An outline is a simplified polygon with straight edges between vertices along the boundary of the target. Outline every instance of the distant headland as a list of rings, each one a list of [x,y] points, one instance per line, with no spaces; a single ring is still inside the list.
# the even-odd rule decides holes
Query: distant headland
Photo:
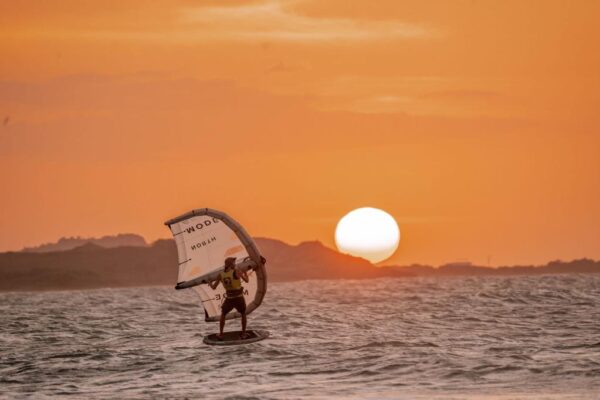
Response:
[[[132,233],[98,238],[63,238],[55,242],[17,252],[0,253],[0,291],[59,290],[162,285],[175,285],[177,278],[177,250],[172,239],[159,240],[148,245],[143,237]],[[469,263],[453,263],[435,267],[426,265],[392,266],[377,267],[363,259],[341,254],[316,241],[290,245],[278,240],[266,238],[254,238],[262,253],[267,259],[267,270],[270,281],[289,281],[313,279],[366,279],[384,277],[428,277],[561,274],[570,273],[600,273],[600,262],[588,259],[583,259],[566,262],[555,261],[539,266],[505,266],[494,268],[473,265]]]
[[[21,251],[26,252],[44,253],[50,252],[71,250],[89,243],[97,245],[106,248],[123,247],[130,246],[145,247],[148,245],[144,238],[140,235],[127,233],[125,234],[119,234],[111,236],[104,236],[99,238],[67,237],[60,238],[56,243],[48,243],[33,247],[26,247]]]

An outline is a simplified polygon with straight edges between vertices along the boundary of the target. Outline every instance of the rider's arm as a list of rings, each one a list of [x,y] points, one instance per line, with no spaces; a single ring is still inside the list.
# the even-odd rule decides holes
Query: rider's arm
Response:
[[[219,275],[215,280],[209,283],[209,285],[213,290],[216,289],[221,280],[221,278]]]
[[[236,272],[239,278],[240,278],[246,282],[246,283],[249,282],[249,279],[247,275],[246,271],[238,271],[240,270],[236,271]]]

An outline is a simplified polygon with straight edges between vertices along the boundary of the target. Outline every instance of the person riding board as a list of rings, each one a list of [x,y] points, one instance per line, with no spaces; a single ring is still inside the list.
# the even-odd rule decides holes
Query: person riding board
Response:
[[[225,259],[225,267],[224,271],[220,273],[216,280],[209,283],[209,285],[213,290],[217,288],[218,284],[222,283],[226,291],[226,298],[222,305],[222,310],[220,320],[220,332],[218,338],[223,340],[223,332],[225,323],[226,315],[235,308],[241,315],[242,331],[240,335],[240,339],[247,339],[246,328],[247,321],[246,314],[246,304],[243,293],[244,290],[241,284],[241,279],[248,284],[249,280],[246,271],[240,271],[235,268],[235,257],[229,257]]]

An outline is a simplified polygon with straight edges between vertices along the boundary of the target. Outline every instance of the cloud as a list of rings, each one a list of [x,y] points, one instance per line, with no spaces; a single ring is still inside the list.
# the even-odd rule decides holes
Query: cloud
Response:
[[[396,21],[373,21],[338,18],[321,18],[294,13],[290,6],[299,3],[296,1],[268,1],[255,4],[230,6],[208,6],[184,9],[184,20],[207,31],[212,39],[244,41],[255,41],[260,40],[286,42],[312,42],[385,40],[424,37],[432,34],[422,26]]]
[[[32,24],[28,26],[20,26],[8,32],[11,36],[23,38],[42,38],[46,40],[93,40],[98,41],[175,44],[195,44],[221,42],[239,43],[258,42],[266,46],[270,43],[337,44],[400,40],[429,37],[434,35],[434,31],[422,25],[409,23],[399,20],[374,20],[344,17],[325,17],[305,15],[298,11],[298,6],[303,4],[305,0],[264,0],[259,2],[242,4],[207,4],[188,6],[176,4],[160,10],[161,19],[157,19],[157,12],[144,14],[144,18],[131,16],[131,9],[110,19],[87,14],[81,18],[64,20],[56,17],[50,18],[42,24]]]
[[[488,90],[448,90],[431,92],[427,93],[422,96],[424,98],[434,99],[438,99],[457,100],[457,99],[478,101],[483,100],[494,100],[502,98],[503,96],[500,92]]]
[[[271,66],[267,68],[265,72],[268,73],[282,73],[295,72],[308,69],[306,66],[289,65],[280,61],[280,62]]]

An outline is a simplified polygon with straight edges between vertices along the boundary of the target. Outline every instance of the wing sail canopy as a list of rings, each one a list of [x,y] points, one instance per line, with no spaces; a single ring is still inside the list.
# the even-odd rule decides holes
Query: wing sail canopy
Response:
[[[266,273],[263,260],[254,242],[242,226],[226,214],[213,209],[205,208],[194,210],[165,222],[172,232],[178,251],[179,272],[176,289],[192,288],[200,297],[206,313],[206,321],[218,321],[221,313],[221,305],[225,298],[225,291],[221,284],[214,290],[205,284],[215,279],[224,268],[224,260],[228,257],[235,257],[237,269],[247,270],[249,283],[243,282],[244,294],[247,306],[247,313],[251,312],[260,305],[266,292]],[[240,317],[238,312],[228,314],[227,318]]]

